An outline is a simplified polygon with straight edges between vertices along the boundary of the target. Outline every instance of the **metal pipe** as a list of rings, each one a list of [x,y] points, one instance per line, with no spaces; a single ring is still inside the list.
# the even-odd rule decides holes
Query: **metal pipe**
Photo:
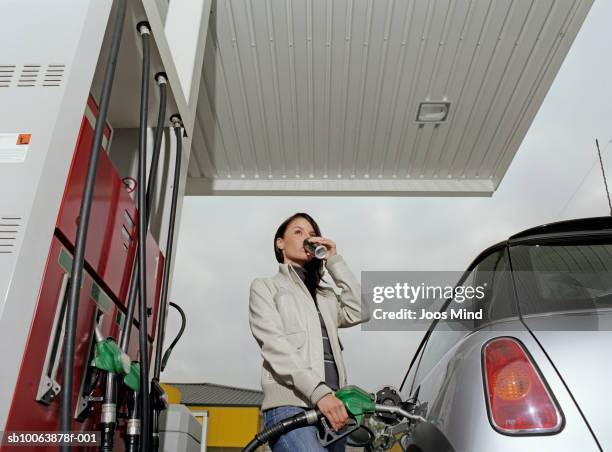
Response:
[[[425,418],[419,415],[412,414],[397,406],[380,404],[376,404],[375,407],[377,412],[382,412],[394,414],[398,414],[406,418],[416,422],[428,422]]]
[[[86,243],[98,162],[106,121],[120,46],[127,6],[126,0],[117,0],[117,12],[111,40],[111,47],[105,71],[100,100],[98,117],[96,121],[84,190],[80,208],[80,219],[77,229],[74,258],[72,263],[71,274],[73,279],[70,289],[66,319],[65,337],[63,351],[62,389],[60,408],[60,431],[68,433],[72,426],[72,398],[74,379],[74,361],[76,326]],[[70,450],[70,445],[62,444],[61,450],[66,451]]]

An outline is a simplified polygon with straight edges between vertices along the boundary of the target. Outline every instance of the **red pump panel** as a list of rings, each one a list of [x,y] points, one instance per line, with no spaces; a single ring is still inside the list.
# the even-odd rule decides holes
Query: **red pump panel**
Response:
[[[135,233],[136,208],[117,172],[111,162],[106,152],[100,152],[85,254],[85,260],[88,264],[118,299],[124,300],[127,294],[132,263],[135,253],[134,239]],[[87,110],[82,122],[74,157],[71,167],[56,227],[72,246],[76,241],[76,235],[81,203],[93,137],[95,116],[99,110],[90,95],[87,105]],[[105,128],[105,139],[110,140],[110,127]]]
[[[69,289],[66,284],[71,266],[72,256],[57,238],[53,238],[42,285],[27,342],[6,426],[6,431],[56,431],[59,427],[60,394],[50,398],[48,405],[36,400],[39,396],[39,384],[44,371],[47,355],[51,356],[49,344],[62,342],[58,336],[52,334],[54,322],[59,312],[58,307],[69,298]],[[106,311],[99,322],[103,334],[110,335],[113,326],[115,307],[108,296],[103,296],[90,275],[84,270],[76,332],[75,365],[73,398],[75,407],[88,358],[96,313]],[[73,421],[72,430],[77,431],[92,431],[97,429],[99,406],[96,406],[93,413],[83,422]],[[57,373],[52,378],[61,385],[61,372],[62,364],[60,347],[55,355],[59,363]],[[40,450],[57,450],[57,447],[40,448]],[[53,368],[52,363],[47,362],[47,368]]]
[[[91,213],[85,259],[118,300],[126,306],[132,267],[136,255],[138,211],[123,182],[105,152],[101,152],[99,161]],[[93,136],[93,125],[90,118],[97,116],[97,107],[90,95],[88,102],[88,108],[91,114],[86,114],[83,120],[78,142],[57,224],[58,229],[68,242],[75,244],[77,224]],[[151,314],[148,318],[148,334],[154,338],[163,267],[163,256],[150,232],[147,236],[147,306]],[[110,138],[110,128],[106,127],[105,136]]]

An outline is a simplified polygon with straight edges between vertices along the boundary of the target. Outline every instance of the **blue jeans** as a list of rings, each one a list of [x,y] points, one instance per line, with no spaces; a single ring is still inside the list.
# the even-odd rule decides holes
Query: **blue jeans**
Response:
[[[318,430],[316,426],[310,425],[293,430],[282,435],[275,440],[270,442],[269,445],[273,452],[309,452],[313,451],[326,452],[344,452],[347,440],[346,436],[324,448],[319,442],[317,434]],[[286,418],[305,411],[305,408],[294,406],[282,406],[263,410],[264,426],[266,428]]]

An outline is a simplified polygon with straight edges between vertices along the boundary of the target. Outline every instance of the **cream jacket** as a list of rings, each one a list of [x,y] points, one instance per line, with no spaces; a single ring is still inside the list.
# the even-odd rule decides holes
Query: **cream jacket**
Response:
[[[320,398],[334,391],[324,383],[324,366],[321,328],[315,304],[305,285],[290,264],[280,264],[278,274],[271,277],[255,278],[250,285],[249,320],[251,331],[261,349],[262,358],[261,383],[264,395],[261,410],[285,405],[313,407]],[[326,267],[335,284],[342,291],[338,296],[332,287],[317,288],[316,299],[327,330],[333,354],[338,370],[340,388],[347,383],[346,370],[342,355],[343,346],[339,339],[337,329],[349,327],[369,320],[367,307],[363,312],[361,306],[361,289],[359,281],[353,274],[341,255],[335,254],[327,260]]]

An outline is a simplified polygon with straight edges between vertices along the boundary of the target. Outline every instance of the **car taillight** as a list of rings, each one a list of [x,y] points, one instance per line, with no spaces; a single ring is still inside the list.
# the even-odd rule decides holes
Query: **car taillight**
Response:
[[[485,382],[485,388],[491,421],[494,427],[500,431],[507,434],[548,433],[558,431],[562,424],[562,415],[546,386],[542,377],[518,340],[508,337],[501,337],[488,342],[483,349],[483,355]]]

